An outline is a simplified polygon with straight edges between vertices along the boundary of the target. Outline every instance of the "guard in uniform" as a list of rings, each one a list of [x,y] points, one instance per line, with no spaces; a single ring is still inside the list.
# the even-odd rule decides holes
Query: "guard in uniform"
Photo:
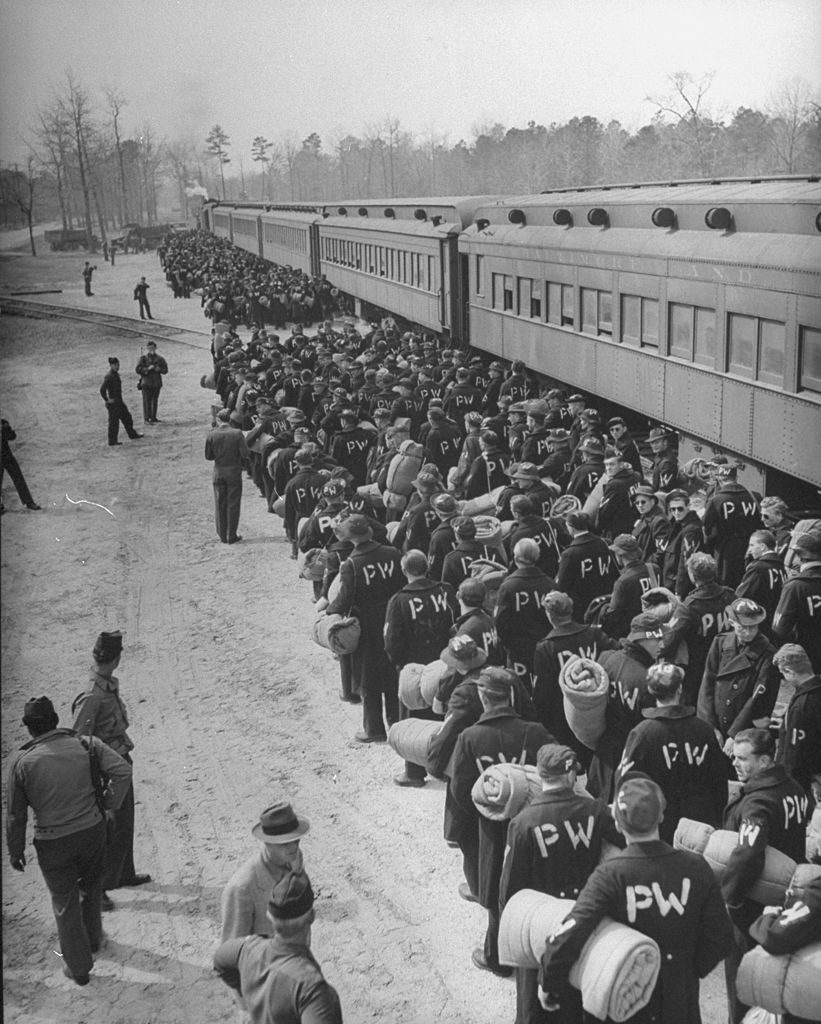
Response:
[[[126,708],[120,697],[119,679],[113,674],[120,662],[123,644],[122,631],[102,632],[97,638],[92,653],[94,663],[89,674],[89,688],[75,699],[72,709],[74,716],[74,728],[79,736],[97,737],[132,765],[131,751],[135,748],[127,732],[129,724]],[[114,909],[107,892],[111,889],[144,885],[152,880],[150,875],[135,870],[133,845],[135,817],[133,784],[131,782],[115,815],[107,849],[102,904],[104,910]]]
[[[148,351],[139,358],[135,371],[139,377],[138,386],[142,394],[144,422],[151,424],[156,424],[159,393],[162,387],[162,376],[168,374],[168,365],[165,359],[157,353],[157,346],[155,341],[147,341],[147,347]]]
[[[659,826],[665,807],[662,791],[653,781],[636,773],[621,782],[613,807],[616,825],[626,840],[626,849],[597,867],[562,925],[549,940],[541,962],[539,998],[544,1008],[556,1011],[572,1001],[568,976],[586,941],[605,916],[629,926],[655,940],[661,952],[661,969],[648,1005],[629,1018],[636,1024],[700,1024],[699,984],[725,956],[732,946],[732,929],[712,870],[701,856],[672,848],[659,838]]]
[[[527,888],[559,898],[576,899],[600,860],[604,838],[620,847],[621,841],[615,830],[609,809],[603,802],[576,793],[574,787],[581,768],[573,750],[560,744],[547,744],[538,751],[536,764],[542,785],[542,793],[510,821],[499,891],[500,913],[515,893]],[[542,1008],[538,999],[538,969],[516,968],[517,1011],[515,1024],[551,1024],[551,1018]],[[562,1008],[562,1024],[582,1024],[581,997],[576,993]]]
[[[99,390],[100,394],[106,405],[108,416],[108,443],[111,447],[122,443],[118,440],[119,426],[121,422],[130,440],[144,437],[134,429],[132,417],[122,398],[122,383],[119,373],[120,362],[116,357],[109,357],[108,361],[110,368],[103,381]]]

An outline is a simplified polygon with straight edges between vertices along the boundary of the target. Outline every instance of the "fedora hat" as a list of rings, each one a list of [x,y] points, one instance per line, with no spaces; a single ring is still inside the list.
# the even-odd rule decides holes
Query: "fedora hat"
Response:
[[[310,828],[309,820],[295,814],[290,803],[283,800],[277,802],[266,809],[261,813],[259,823],[252,828],[252,836],[263,843],[282,844],[297,840],[306,834]]]
[[[484,665],[487,659],[486,653],[478,646],[473,638],[465,634],[460,634],[450,640],[449,644],[441,653],[440,658],[447,666],[462,672],[466,672]]]
[[[538,468],[534,463],[522,462],[512,475],[512,479],[517,480],[527,480],[540,481],[541,477]]]

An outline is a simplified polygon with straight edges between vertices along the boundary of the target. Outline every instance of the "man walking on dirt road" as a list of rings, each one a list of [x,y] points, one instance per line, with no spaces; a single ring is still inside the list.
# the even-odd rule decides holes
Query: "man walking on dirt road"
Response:
[[[147,296],[147,291],[150,286],[146,282],[146,278],[143,276],[134,288],[134,298],[139,304],[140,318],[144,320],[146,317],[150,320],[153,318]]]
[[[86,261],[82,272],[82,276],[84,281],[84,290],[86,296],[92,296],[93,294],[91,290],[92,278],[93,272],[96,270],[96,266],[92,266],[88,261]]]

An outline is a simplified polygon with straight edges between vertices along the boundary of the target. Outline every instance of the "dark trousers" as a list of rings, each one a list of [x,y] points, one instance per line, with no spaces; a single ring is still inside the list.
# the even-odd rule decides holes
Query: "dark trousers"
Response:
[[[92,296],[91,285],[91,279],[87,277],[84,281],[85,291],[85,296]]]
[[[239,468],[225,476],[226,471],[222,471],[220,476],[214,475],[213,484],[215,507],[215,521],[217,533],[221,541],[226,542],[236,539],[240,513],[242,490],[242,472]]]
[[[24,505],[29,505],[34,504],[34,500],[28,487],[21,469],[14,455],[10,454],[3,457],[2,464],[0,468],[0,485],[2,485],[3,475],[7,469],[15,486],[21,501]]]
[[[516,987],[516,1013],[515,1024],[583,1024],[585,1016],[582,1006],[581,993],[569,987],[562,992],[562,1003],[559,1010],[551,1013],[544,1010],[538,1000],[538,976],[539,972],[537,968],[514,968]],[[590,1017],[591,1022],[595,1019]]]
[[[339,660],[341,683],[341,695],[345,700],[358,695],[358,691],[354,687],[352,665],[352,655],[339,655]]]
[[[91,828],[53,840],[34,840],[39,866],[50,893],[64,964],[74,976],[88,974],[93,966],[92,947],[98,948],[102,938],[101,897],[106,848],[106,826],[103,820]]]
[[[134,428],[132,417],[128,409],[123,401],[119,400],[107,405],[108,417],[108,443],[113,444],[117,442],[119,431],[119,425],[121,422],[129,438],[134,438],[137,433]]]
[[[149,303],[147,299],[138,299],[140,315],[141,320],[146,318],[146,315],[148,319],[153,319],[151,312]]]
[[[114,823],[109,834],[105,860],[105,870],[102,889],[107,890],[117,888],[133,879],[135,872],[133,853],[134,826],[135,822],[134,791],[132,783],[129,787],[124,800],[120,807],[115,813]],[[123,755],[128,762],[133,763],[127,754]]]
[[[142,393],[143,413],[144,421],[148,423],[156,421],[157,417],[158,400],[160,391],[160,388],[148,388],[143,384]]]
[[[734,924],[733,926],[734,940],[732,949],[724,961],[725,980],[728,1004],[728,1018],[729,1024],[740,1024],[750,1008],[739,1001],[737,994],[736,981],[741,961],[745,953],[752,949],[754,944],[747,934]]]
[[[374,658],[373,652],[366,651],[367,637],[365,645],[360,638],[360,647],[352,654],[352,663],[354,687],[358,684],[363,706],[363,729],[369,737],[384,737],[386,733],[385,719],[389,727],[399,719],[398,681],[396,671],[382,651],[382,658]]]

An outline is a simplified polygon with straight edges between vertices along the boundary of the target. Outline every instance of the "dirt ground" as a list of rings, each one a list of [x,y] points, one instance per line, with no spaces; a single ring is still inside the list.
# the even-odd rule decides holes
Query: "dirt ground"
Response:
[[[42,512],[26,511],[6,478],[2,522],[3,780],[10,755],[29,737],[19,720],[27,697],[49,694],[67,726],[73,697],[84,688],[92,644],[99,630],[121,628],[127,634],[119,676],[135,739],[136,866],[154,878],[148,886],[113,892],[117,909],[103,917],[107,937],[88,987],[79,989],[62,976],[50,906],[29,839],[26,874],[15,874],[2,857],[4,1020],[18,1024],[204,1024],[242,1019],[228,991],[209,969],[219,932],[219,890],[239,862],[256,849],[249,829],[272,800],[285,794],[312,823],[302,848],[318,900],[312,947],[329,980],[339,991],[347,1024],[377,1020],[391,1024],[496,1024],[514,1019],[514,984],[476,971],[469,956],[483,935],[483,910],[459,900],[460,858],[441,840],[443,785],[433,782],[422,790],[400,790],[390,781],[402,764],[388,747],[354,744],[360,711],[339,701],[336,663],[310,640],[310,584],[298,580],[281,525],[246,479],[238,546],[221,545],[215,537],[209,466],[203,457],[209,395],[197,383],[210,366],[207,336],[184,335],[158,345],[171,367],[160,398],[159,425],[143,427],[134,369],[145,339],[59,319],[35,320],[0,316],[0,399],[3,415],[17,430],[16,454]],[[64,294],[34,298],[135,316],[132,286],[145,273],[157,321],[206,332],[198,300],[172,300],[154,255],[120,257],[113,269],[98,258],[92,299],[82,295],[82,255],[0,258],[0,297],[13,288],[62,288]],[[107,447],[105,408],[97,392],[111,354],[121,358],[126,400],[145,438]],[[712,982],[704,1024],[723,1019],[721,989]]]

